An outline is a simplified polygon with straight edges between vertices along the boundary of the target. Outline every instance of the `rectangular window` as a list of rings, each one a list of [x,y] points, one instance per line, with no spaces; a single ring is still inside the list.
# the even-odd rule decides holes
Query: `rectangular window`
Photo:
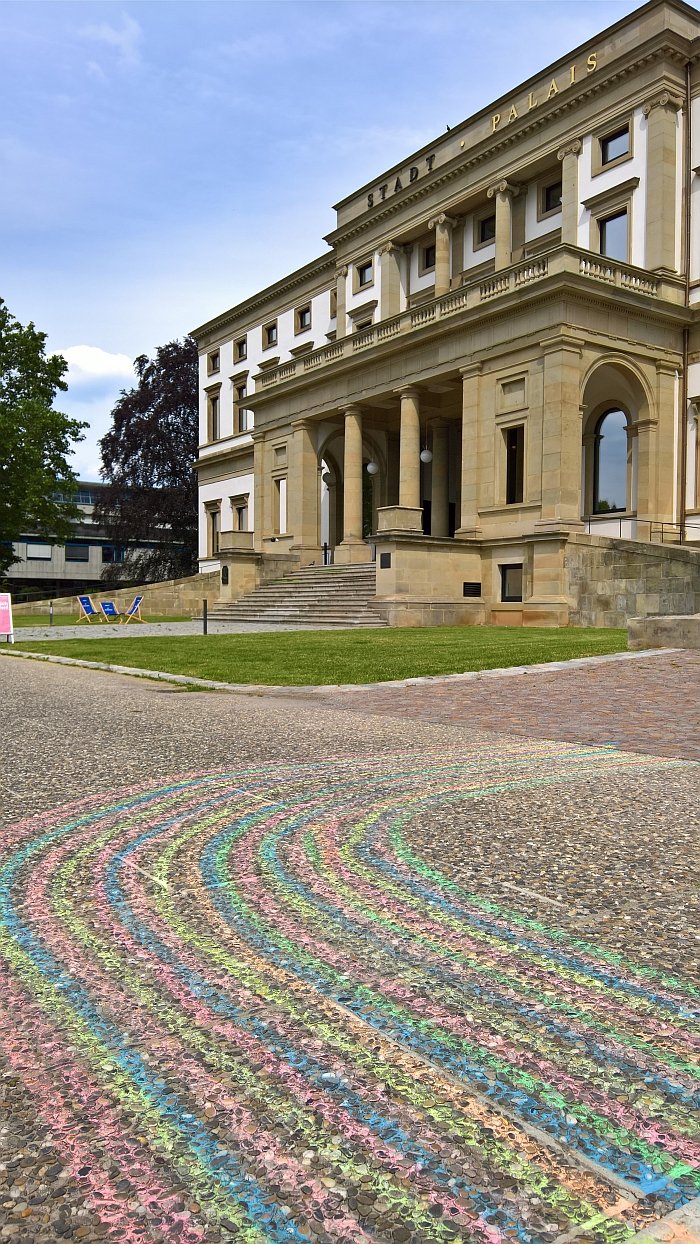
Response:
[[[275,480],[276,502],[276,533],[280,535],[286,534],[287,530],[287,481],[286,476]]]
[[[518,603],[523,601],[523,569],[522,564],[500,565],[501,583],[501,600],[505,603]]]
[[[481,217],[476,221],[475,238],[475,247],[486,246],[495,240],[496,222],[495,213]]]
[[[562,183],[559,179],[558,181],[547,184],[542,188],[541,211],[542,216],[556,213],[561,209],[562,203]]]
[[[102,548],[102,560],[103,564],[110,564],[123,563],[125,559],[125,551],[123,547],[110,545],[104,545]]]
[[[628,261],[628,217],[627,208],[619,212],[599,220],[600,254],[624,262]]]
[[[88,544],[73,543],[66,543],[65,548],[65,560],[73,562],[89,562],[90,548]]]
[[[234,503],[233,508],[234,529],[240,532],[247,532],[249,529],[248,523],[249,509],[247,499],[239,499]]]
[[[266,324],[263,328],[263,348],[267,349],[277,345],[278,339],[278,329],[277,322],[276,320]]]
[[[219,549],[220,518],[220,509],[213,509],[208,512],[209,525],[209,555],[214,556],[218,555]]]
[[[248,431],[252,425],[252,412],[242,404],[247,396],[247,386],[243,384],[236,387],[235,391],[236,409],[236,424],[238,433],[242,433]]]
[[[372,319],[368,319],[355,323],[354,328],[355,332],[359,332],[363,331],[372,327],[373,323]]]
[[[630,151],[630,134],[629,123],[622,128],[600,139],[600,153],[602,166],[608,165],[629,155]]]
[[[357,265],[356,269],[357,277],[357,283],[359,289],[372,284],[373,280],[373,262],[370,260]]]
[[[208,398],[208,441],[217,441],[220,437],[220,400],[218,394],[210,394]]]
[[[524,474],[524,424],[504,429],[506,457],[506,504],[517,504],[523,502]]]
[[[51,560],[53,551],[53,545],[46,543],[27,541],[26,550],[26,554],[27,560]]]
[[[210,352],[207,359],[207,370],[209,375],[220,372],[220,353],[218,349],[217,350]]]
[[[421,274],[434,270],[436,258],[436,249],[435,244],[429,244],[421,247],[421,262],[420,266]]]
[[[239,361],[247,359],[247,337],[242,338],[237,340],[234,345],[235,360]]]
[[[311,328],[312,320],[311,306],[308,304],[297,309],[295,315],[296,322],[295,331],[299,333],[306,331]]]

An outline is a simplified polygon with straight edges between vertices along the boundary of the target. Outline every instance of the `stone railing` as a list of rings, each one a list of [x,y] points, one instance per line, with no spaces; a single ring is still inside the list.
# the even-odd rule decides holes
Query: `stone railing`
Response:
[[[476,311],[499,300],[532,289],[547,279],[569,278],[573,284],[588,283],[615,288],[656,300],[663,300],[682,305],[684,297],[683,279],[666,273],[662,276],[570,246],[559,246],[543,255],[520,262],[487,277],[469,282],[467,277],[461,287],[433,300],[405,310],[398,315],[324,346],[298,359],[293,359],[255,377],[257,389],[264,389],[342,359],[347,359],[399,336],[415,332],[456,315]]]

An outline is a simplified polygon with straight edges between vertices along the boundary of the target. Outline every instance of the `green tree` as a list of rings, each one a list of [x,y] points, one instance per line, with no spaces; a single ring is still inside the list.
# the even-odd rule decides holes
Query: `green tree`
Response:
[[[193,468],[198,446],[198,353],[195,341],[187,336],[183,342],[173,341],[157,349],[153,360],[144,355],[135,359],[136,388],[122,392],[112,412],[112,426],[101,440],[102,474],[108,484],[95,506],[94,519],[102,524],[109,539],[126,550],[124,563],[107,567],[103,577],[113,579],[117,576],[130,582],[156,581],[193,574],[197,567],[197,483]]]
[[[83,438],[82,431],[86,424],[62,414],[52,406],[57,393],[68,388],[63,376],[68,364],[60,355],[47,355],[45,350],[46,334],[38,331],[33,324],[21,325],[0,298],[0,578],[16,560],[11,543],[27,532],[50,536],[62,542],[71,536],[71,523],[80,513],[68,498],[74,490],[75,476],[67,462],[72,445]]]

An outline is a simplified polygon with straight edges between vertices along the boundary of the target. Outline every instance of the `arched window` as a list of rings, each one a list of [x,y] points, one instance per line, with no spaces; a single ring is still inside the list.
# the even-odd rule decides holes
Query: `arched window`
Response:
[[[603,414],[596,424],[594,447],[593,506],[594,514],[627,511],[627,417],[621,409],[610,409]]]

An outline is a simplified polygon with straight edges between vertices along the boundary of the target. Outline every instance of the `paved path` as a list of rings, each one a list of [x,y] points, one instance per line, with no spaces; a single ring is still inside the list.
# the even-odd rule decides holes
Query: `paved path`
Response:
[[[621,748],[653,754],[700,760],[700,652],[675,651],[646,658],[641,654],[633,660],[592,662],[553,671],[542,669],[495,678],[486,676],[467,681],[447,678],[408,686],[364,689],[329,693],[324,702],[337,708],[372,714],[414,718],[422,721],[501,731],[516,736],[615,744]]]
[[[693,986],[700,978],[692,894],[697,878],[698,768],[684,760],[543,738],[467,722],[422,721],[416,701],[378,710],[375,692],[311,702],[186,691],[84,669],[0,660],[6,740],[0,842],[0,1039],[5,1057],[0,1135],[12,1157],[0,1169],[0,1237],[46,1244],[61,1239],[114,1240],[434,1244],[451,1240],[616,1243],[698,1194],[697,1160],[690,1118]],[[615,689],[634,662],[608,665],[606,691],[626,711]],[[511,705],[529,683],[512,677]]]

